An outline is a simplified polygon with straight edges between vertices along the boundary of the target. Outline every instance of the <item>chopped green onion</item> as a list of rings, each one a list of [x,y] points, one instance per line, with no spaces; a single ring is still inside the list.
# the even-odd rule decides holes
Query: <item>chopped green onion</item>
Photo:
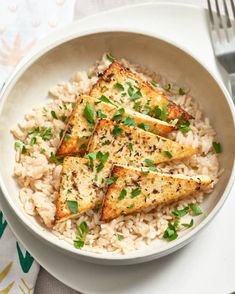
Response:
[[[109,53],[110,54],[106,54],[106,58],[112,63],[114,61],[114,57]]]
[[[56,115],[55,111],[51,111],[51,115],[54,119],[58,119],[57,115]]]
[[[114,177],[110,177],[105,180],[106,184],[109,185],[110,185],[117,181],[118,177],[119,176],[112,176]]]
[[[119,89],[117,90],[124,91],[125,90],[124,86],[120,83],[116,83],[115,85],[114,83],[114,88]]]
[[[194,224],[194,220],[192,218],[190,222],[191,223],[186,224],[188,223],[182,223],[183,226],[187,228],[191,228]]]
[[[197,216],[198,215],[202,214],[202,211],[199,205],[195,203],[190,203],[192,204],[189,204],[190,209],[192,210],[193,214]]]
[[[123,129],[121,128],[117,125],[115,125],[112,131],[112,134],[116,136],[119,135],[121,135],[123,133]]]

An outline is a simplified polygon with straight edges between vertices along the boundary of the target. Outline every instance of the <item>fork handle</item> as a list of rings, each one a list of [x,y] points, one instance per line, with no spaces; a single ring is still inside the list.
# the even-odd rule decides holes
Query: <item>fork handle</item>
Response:
[[[235,75],[231,75],[229,76],[230,78],[230,91],[233,102],[235,105]]]

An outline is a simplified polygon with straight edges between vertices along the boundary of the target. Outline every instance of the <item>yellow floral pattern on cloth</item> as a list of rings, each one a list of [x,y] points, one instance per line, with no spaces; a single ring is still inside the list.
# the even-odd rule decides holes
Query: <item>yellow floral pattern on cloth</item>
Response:
[[[38,40],[42,38],[60,26],[73,21],[74,13],[74,6],[75,0],[49,0],[45,1],[31,0],[0,0],[0,90],[5,81],[12,72],[21,59],[37,44]],[[17,242],[9,227],[0,206],[0,294],[14,294],[18,293],[29,294],[33,294],[36,281],[39,269],[39,265],[37,263],[27,250],[25,250],[21,244]]]

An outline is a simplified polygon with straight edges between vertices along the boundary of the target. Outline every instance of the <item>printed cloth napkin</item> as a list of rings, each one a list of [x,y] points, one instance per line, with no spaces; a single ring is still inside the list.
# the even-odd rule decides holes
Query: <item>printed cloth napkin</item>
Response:
[[[44,36],[60,26],[72,21],[74,16],[74,0],[51,0],[47,1],[29,0],[0,0],[0,89],[7,78],[22,57],[37,43],[38,39]],[[34,288],[39,269],[39,266],[34,259],[15,238],[8,226],[0,207],[0,294],[15,293],[25,293],[30,294],[34,292]]]

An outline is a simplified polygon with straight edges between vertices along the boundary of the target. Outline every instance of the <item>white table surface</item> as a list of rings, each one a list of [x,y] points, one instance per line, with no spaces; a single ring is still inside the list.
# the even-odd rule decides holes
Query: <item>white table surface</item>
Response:
[[[173,293],[180,293],[176,290],[181,290],[181,284],[188,285],[188,293],[190,293],[194,283],[200,283],[201,294],[211,294],[206,291],[208,283],[212,283],[216,280],[220,280],[219,287],[215,293],[228,294],[235,290],[235,271],[234,267],[235,257],[235,238],[233,232],[235,223],[234,212],[233,208],[235,204],[234,197],[235,190],[234,188],[223,208],[214,220],[201,234],[200,238],[196,239],[184,249],[177,252],[170,258],[173,264],[178,255],[184,255],[184,262],[180,266],[188,269],[188,276],[180,276],[181,270],[179,266],[179,274],[177,281],[169,279],[169,282],[172,286]],[[63,294],[72,294],[77,292],[65,286],[60,282],[54,278],[43,269],[41,269],[37,282],[35,290],[35,294]],[[149,1],[134,1],[98,0],[82,0],[77,2],[75,17],[80,18],[85,15],[109,8],[117,7],[122,2],[136,3],[143,2],[151,2]],[[204,7],[206,7],[206,0],[171,0],[171,2],[190,3]],[[199,271],[205,273],[199,277],[204,277],[197,281],[192,277],[195,277]],[[227,235],[227,231],[223,230],[227,226],[231,228],[231,234]],[[213,234],[208,234],[209,230],[219,233]],[[161,280],[161,271],[156,279]],[[162,272],[166,271],[166,267],[162,266]],[[159,0],[151,1],[152,2],[164,2]],[[171,272],[169,267],[169,277],[171,277]],[[202,243],[203,237],[206,242]],[[209,240],[206,235],[210,236]],[[195,254],[198,257],[195,259]],[[212,266],[208,267],[209,263]],[[201,266],[197,267],[199,263]]]

